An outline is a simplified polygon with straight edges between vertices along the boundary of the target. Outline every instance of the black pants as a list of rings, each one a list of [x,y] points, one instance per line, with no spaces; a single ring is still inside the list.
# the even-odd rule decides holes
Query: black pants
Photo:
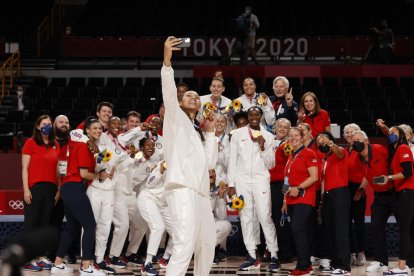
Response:
[[[331,266],[337,269],[341,269],[349,271],[351,270],[350,263],[350,253],[348,232],[350,201],[350,196],[348,187],[341,187],[330,190],[324,193],[322,211],[322,224],[324,244],[324,249],[328,257],[331,261]]]
[[[322,233],[322,227],[320,223],[319,222],[319,217],[318,210],[320,205],[321,195],[321,191],[317,189],[316,194],[316,203],[311,215],[310,225],[311,231],[311,236],[310,240],[311,246],[311,255],[317,257],[322,257],[321,253]]]
[[[386,237],[386,227],[388,219],[396,210],[396,206],[397,202],[396,197],[396,191],[390,191],[388,192],[374,192],[374,200],[371,206],[371,228],[373,235],[373,246],[374,260],[382,263],[388,266],[387,240]]]
[[[366,198],[365,194],[357,201],[353,200],[355,194],[360,186],[360,183],[355,183],[349,182],[348,186],[350,193],[351,204],[350,208],[349,225],[349,230],[350,248],[352,253],[363,252],[365,251],[365,218],[366,202]],[[354,240],[353,229],[353,222],[355,226],[356,236],[356,241]]]
[[[414,237],[414,233],[412,233],[413,226],[414,220],[414,190],[407,189],[397,192],[397,206],[396,215],[400,233],[399,246],[399,260],[407,260],[410,250],[412,241]]]
[[[67,229],[62,232],[60,243],[56,255],[62,258],[65,256],[79,232],[82,227],[84,231],[82,238],[82,259],[87,260],[91,260],[94,258],[93,253],[94,251],[96,223],[89,199],[86,194],[87,185],[83,183],[67,182],[62,185],[61,190],[61,195],[65,209],[65,214],[67,221]]]
[[[290,223],[286,221],[283,227],[280,225],[281,213],[281,209],[283,204],[283,200],[284,196],[282,192],[283,181],[276,181],[270,183],[271,191],[272,213],[272,218],[275,225],[279,249],[279,257],[288,259],[294,256],[293,250],[292,239],[292,231]]]
[[[24,229],[27,233],[45,226],[49,226],[51,222],[52,215],[55,203],[55,197],[57,190],[57,185],[52,183],[46,182],[41,182],[34,184],[30,189],[32,196],[31,204],[24,203]]]
[[[310,259],[311,255],[311,245],[310,241],[311,229],[307,227],[310,225],[312,216],[313,208],[311,205],[303,204],[295,204],[291,205],[288,205],[288,213],[291,219],[292,231],[298,261],[295,269],[304,270],[308,269],[311,265]]]
[[[61,197],[55,205],[53,211],[51,223],[60,234],[61,234],[62,230],[62,224],[64,216],[64,205],[62,200]],[[79,229],[79,233],[74,237],[74,241],[68,251],[68,256],[72,258],[76,258],[77,255],[80,251],[80,245],[81,229]],[[58,248],[54,248],[56,249],[48,255],[48,258],[53,261],[54,261],[56,252]]]

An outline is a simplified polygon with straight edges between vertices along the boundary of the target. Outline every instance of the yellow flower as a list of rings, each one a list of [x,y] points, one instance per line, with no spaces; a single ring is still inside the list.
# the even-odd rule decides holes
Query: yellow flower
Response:
[[[232,209],[241,210],[244,206],[244,201],[239,198],[240,197],[236,197],[232,199]]]
[[[214,105],[210,102],[207,102],[203,104],[203,109],[207,109],[211,111],[214,111],[216,109]]]
[[[239,110],[241,107],[241,102],[239,100],[235,99],[234,101],[233,99],[232,105],[235,110]]]
[[[209,116],[211,112],[212,111],[207,108],[204,108],[203,111],[203,115],[205,118],[209,117]]]
[[[231,103],[230,105],[226,106],[225,111],[227,113],[229,113],[232,108],[232,107]]]
[[[283,146],[283,151],[286,156],[290,156],[292,154],[293,148],[289,143],[285,143]]]
[[[110,161],[111,157],[112,157],[112,153],[110,151],[106,151],[104,155],[102,160],[103,162],[107,162]]]

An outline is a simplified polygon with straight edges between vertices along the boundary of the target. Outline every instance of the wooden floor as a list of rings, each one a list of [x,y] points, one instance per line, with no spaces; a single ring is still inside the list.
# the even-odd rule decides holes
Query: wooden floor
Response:
[[[220,276],[237,275],[251,276],[264,275],[288,275],[289,271],[295,267],[295,263],[282,264],[281,272],[272,274],[267,271],[268,263],[262,263],[260,271],[238,271],[238,267],[245,259],[241,257],[229,257],[227,261],[222,262],[218,265],[214,265],[211,271],[210,275]],[[128,268],[124,269],[117,269],[117,273],[108,275],[122,275],[129,276],[141,275],[140,270],[136,267],[129,266]],[[365,273],[365,266],[352,266],[352,275],[358,276],[361,275],[366,275],[368,274],[373,276],[377,275],[382,276],[382,273]],[[26,271],[22,274],[25,276],[38,276],[51,275],[50,271],[34,272],[30,272]],[[77,265],[68,265],[75,269],[76,272],[71,275],[77,276],[79,275],[79,264]],[[328,275],[320,273],[318,268],[314,266],[314,275]],[[192,263],[186,275],[193,275],[192,270]],[[390,269],[396,265],[396,261],[390,261]],[[160,276],[165,275],[165,270],[160,270]],[[369,265],[369,261],[368,261],[366,265]],[[70,275],[72,274],[64,274],[66,275]]]

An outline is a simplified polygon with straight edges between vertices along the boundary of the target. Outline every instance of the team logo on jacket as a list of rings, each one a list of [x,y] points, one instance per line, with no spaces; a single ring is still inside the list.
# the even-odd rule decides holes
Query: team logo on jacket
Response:
[[[149,184],[153,182],[155,178],[154,174],[153,176],[151,176],[148,180],[148,184]]]
[[[162,148],[162,144],[158,142],[157,141],[156,146],[159,150],[160,149]]]
[[[151,168],[149,167],[146,168],[146,173],[151,173]]]
[[[115,148],[115,152],[117,155],[121,154],[121,150],[117,148]]]

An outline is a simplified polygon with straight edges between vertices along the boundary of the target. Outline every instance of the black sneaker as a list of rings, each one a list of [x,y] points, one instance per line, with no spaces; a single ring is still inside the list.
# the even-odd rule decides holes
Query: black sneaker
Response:
[[[144,262],[137,254],[133,254],[129,256],[127,256],[128,262],[129,263],[130,263],[136,266],[140,266],[139,267],[143,265],[144,263]]]
[[[123,269],[127,267],[127,263],[126,265],[125,263],[121,261],[119,257],[114,257],[110,258],[110,260],[112,267],[119,268]]]
[[[97,264],[100,269],[101,270],[105,272],[106,273],[110,274],[114,274],[116,271],[112,268],[109,266],[108,265],[105,261],[103,261]]]
[[[216,253],[213,260],[213,265],[218,265],[219,263],[220,262],[218,257]]]
[[[68,255],[67,263],[70,264],[75,264],[77,263],[77,259],[76,255]]]

